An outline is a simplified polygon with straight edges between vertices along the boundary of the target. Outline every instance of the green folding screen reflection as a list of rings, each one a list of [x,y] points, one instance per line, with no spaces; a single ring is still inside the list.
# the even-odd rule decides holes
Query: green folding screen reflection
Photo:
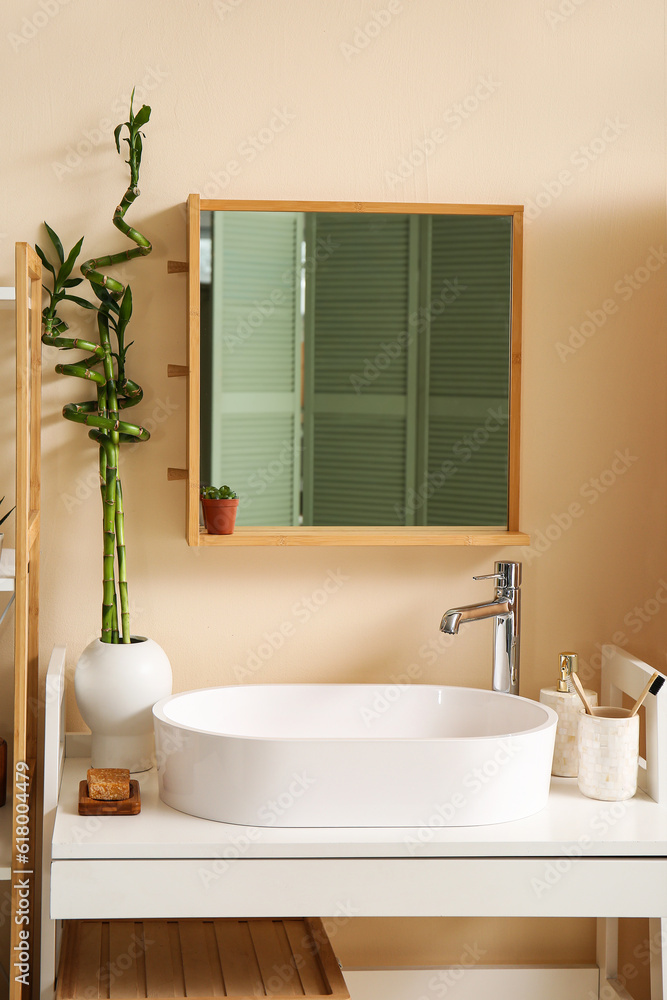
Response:
[[[210,270],[202,269],[202,482],[233,485],[241,497],[238,525],[507,525],[507,498],[512,240],[511,216],[312,213],[214,212],[202,224],[203,241],[209,240]]]

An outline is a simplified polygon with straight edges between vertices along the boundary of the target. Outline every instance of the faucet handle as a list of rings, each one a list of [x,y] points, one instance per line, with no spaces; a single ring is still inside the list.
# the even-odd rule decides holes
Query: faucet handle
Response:
[[[494,563],[496,572],[484,575],[474,576],[473,579],[477,581],[491,579],[500,581],[499,586],[505,589],[515,589],[519,587],[521,583],[521,563],[517,562],[508,562],[503,561]]]

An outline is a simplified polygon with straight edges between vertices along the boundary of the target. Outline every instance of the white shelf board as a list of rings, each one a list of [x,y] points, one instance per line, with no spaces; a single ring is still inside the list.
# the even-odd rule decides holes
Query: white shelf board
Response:
[[[12,286],[0,286],[0,310],[7,309],[15,309],[16,297],[15,288]],[[32,305],[30,301],[28,301],[28,308],[31,309]]]
[[[13,592],[15,587],[15,549],[3,548],[0,558],[0,591]]]
[[[68,757],[65,763],[52,843],[52,860],[115,859],[185,859],[238,856],[245,859],[364,858],[502,858],[581,857],[585,858],[654,857],[664,855],[667,838],[667,811],[641,792],[628,802],[608,803],[585,798],[577,789],[576,779],[553,778],[548,807],[532,817],[510,823],[473,827],[450,827],[351,829],[248,827],[220,823],[188,816],[165,805],[159,798],[156,771],[138,775],[143,810],[135,817],[80,817],[77,811],[79,781],[85,778],[89,762],[85,757]]]
[[[345,981],[353,1000],[403,1000],[407,997],[450,997],[454,1000],[477,1000],[492,997],[496,1000],[514,1000],[518,997],[538,997],[542,1000],[588,1000],[599,993],[599,966],[474,966],[468,955],[463,954],[467,964],[441,968],[343,969]]]

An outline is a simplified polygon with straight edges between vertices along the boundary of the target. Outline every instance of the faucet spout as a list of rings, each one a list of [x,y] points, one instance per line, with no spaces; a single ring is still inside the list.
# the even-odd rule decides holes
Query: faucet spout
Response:
[[[457,635],[461,623],[490,619],[494,619],[493,690],[519,695],[520,613],[521,563],[496,562],[495,573],[474,579],[496,579],[497,583],[493,600],[450,609],[443,615],[439,629],[446,634]]]
[[[441,631],[447,634],[454,635],[458,634],[462,616],[462,609],[451,609],[444,614],[441,621],[440,628]]]
[[[448,634],[458,634],[459,626],[465,622],[483,620],[500,616],[511,614],[513,609],[507,600],[501,601],[495,600],[490,602],[464,606],[447,611],[442,618],[440,630]]]

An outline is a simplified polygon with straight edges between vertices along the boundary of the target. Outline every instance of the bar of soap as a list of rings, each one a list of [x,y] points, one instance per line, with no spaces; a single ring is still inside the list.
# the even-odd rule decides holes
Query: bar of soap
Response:
[[[130,770],[122,768],[89,768],[87,773],[88,787],[88,794],[91,799],[98,800],[122,800],[130,798]]]

